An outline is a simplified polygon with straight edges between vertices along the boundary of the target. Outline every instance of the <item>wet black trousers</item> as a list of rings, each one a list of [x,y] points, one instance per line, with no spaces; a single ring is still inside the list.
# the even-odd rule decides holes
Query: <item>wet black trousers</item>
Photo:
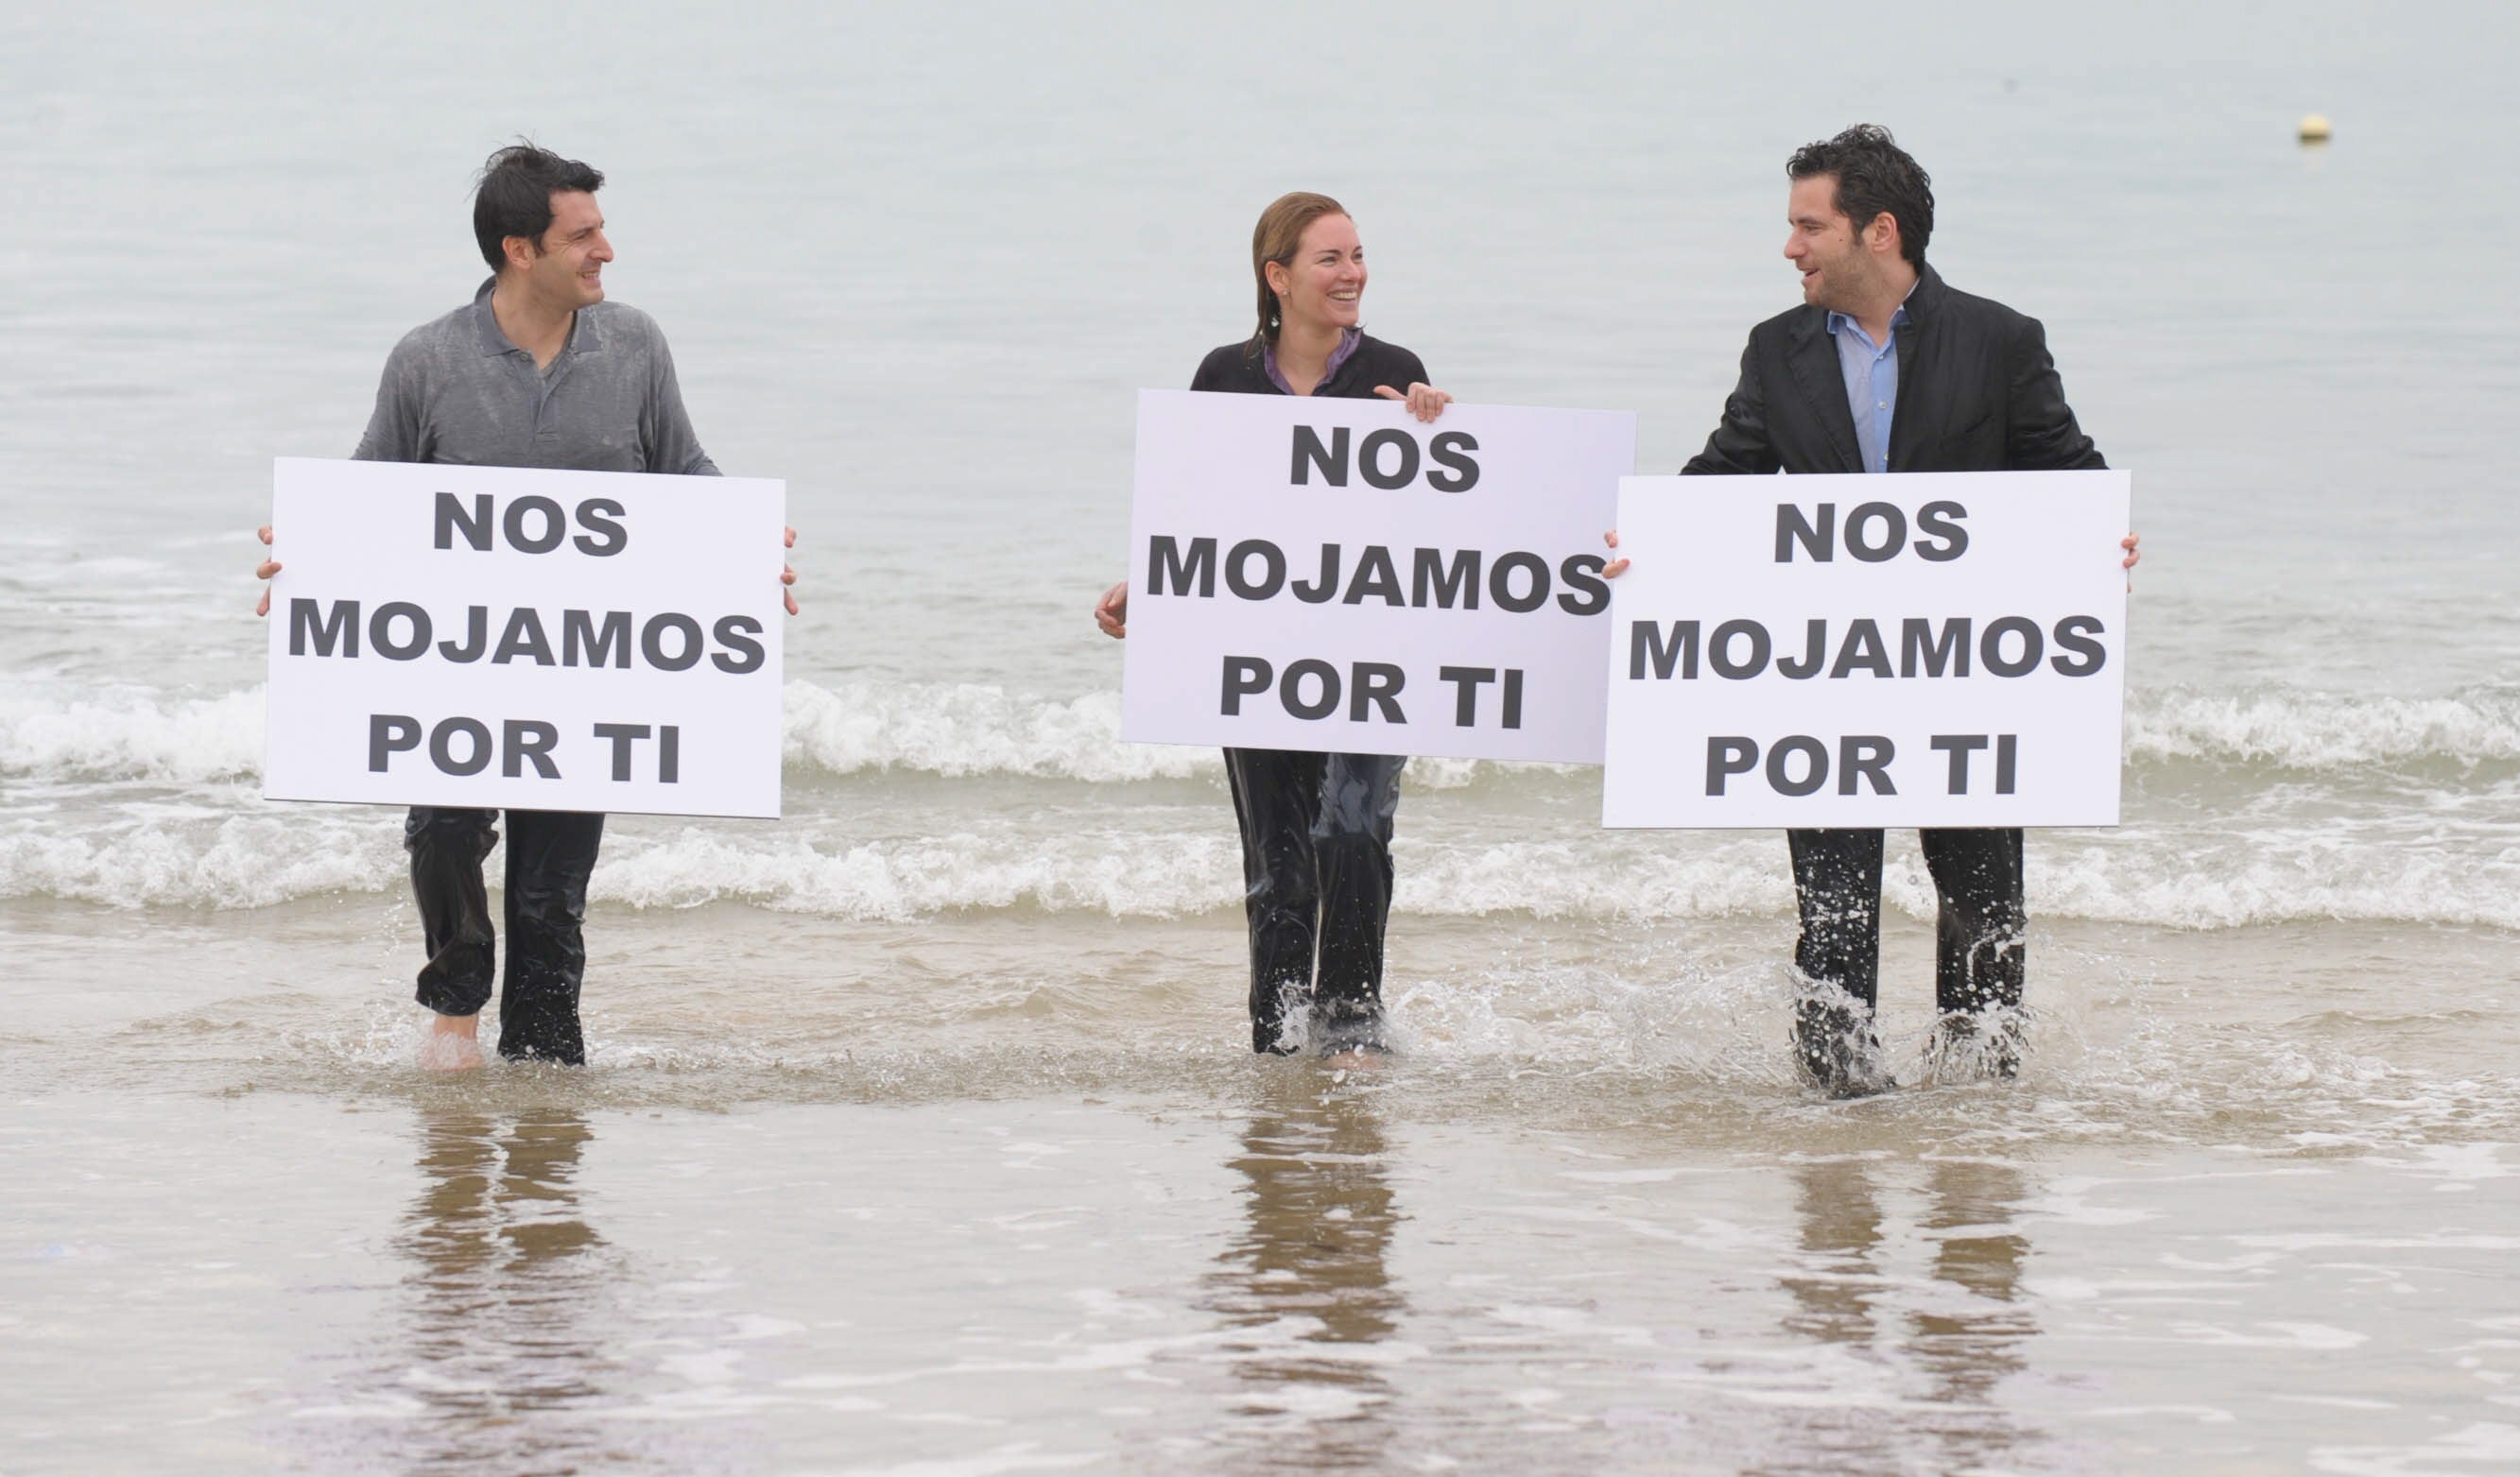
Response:
[[[590,876],[602,838],[603,814],[508,810],[505,905],[508,956],[501,997],[499,1052],[504,1056],[582,1064],[586,1058],[577,1008],[585,959],[581,930]],[[441,1015],[477,1014],[489,999],[494,971],[495,932],[489,914],[481,865],[499,838],[494,827],[501,813],[487,809],[414,807],[407,818],[405,842],[428,958],[418,976],[417,1002]]]
[[[1309,1007],[1336,1037],[1341,1021],[1366,1028],[1378,1019],[1384,938],[1393,875],[1389,850],[1405,757],[1227,748],[1225,758],[1240,829],[1251,955],[1250,1005],[1255,1052],[1287,1051],[1289,1014]]]
[[[1918,831],[1924,856],[1938,894],[1937,1007],[1945,1013],[2019,1006],[2024,980],[2026,918],[2022,830],[1995,828],[1931,828]],[[1798,829],[1788,831],[1801,921],[1795,963],[1808,978],[1837,985],[1868,1008],[1876,1003],[1880,890],[1884,837],[1879,829]]]

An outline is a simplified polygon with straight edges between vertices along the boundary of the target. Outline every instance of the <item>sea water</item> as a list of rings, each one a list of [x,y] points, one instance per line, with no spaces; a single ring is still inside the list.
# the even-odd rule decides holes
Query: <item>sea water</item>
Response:
[[[672,8],[89,7],[0,21],[0,1472],[1957,1471],[2494,1472],[2520,1462],[2520,629],[2508,445],[2520,381],[2498,268],[2520,215],[2493,161],[2519,117],[2502,76],[2520,31],[2502,7],[2137,5],[2069,16],[1961,3],[1875,16],[1677,15],[1660,8]],[[1355,211],[1372,271],[1366,319],[1463,400],[1638,410],[1642,470],[1674,469],[1712,427],[1749,325],[1794,301],[1781,246],[1785,153],[1859,118],[1890,124],[1934,173],[1944,275],[2042,318],[2082,424],[2137,488],[2124,827],[2030,835],[2032,1053],[2014,1085],[1924,1075],[1933,896],[1911,838],[1891,842],[1882,1026],[1906,1089],[1855,1105],[1816,1100],[1786,1062],[1792,894],[1779,836],[1598,831],[1595,771],[1423,760],[1405,783],[1386,993],[1406,1053],[1370,1075],[1249,1056],[1232,809],[1213,753],[1117,742],[1119,648],[1093,631],[1090,603],[1123,566],[1133,397],[1247,332],[1249,223],[1282,190],[1326,189]],[[727,471],[788,478],[805,610],[787,631],[786,822],[614,819],[595,879],[586,1011],[594,1065],[431,1081],[411,1068],[419,942],[393,812],[260,801],[262,629],[249,612],[273,456],[347,454],[394,338],[471,296],[470,169],[519,131],[607,169],[611,292],[660,320],[701,438]],[[2338,121],[2323,150],[2292,141],[2310,110]]]

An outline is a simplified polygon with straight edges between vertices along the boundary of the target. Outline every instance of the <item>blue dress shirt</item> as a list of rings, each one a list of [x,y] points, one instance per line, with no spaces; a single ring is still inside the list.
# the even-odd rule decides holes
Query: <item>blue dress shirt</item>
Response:
[[[1898,331],[1910,321],[1904,302],[1895,312],[1885,341],[1876,346],[1855,318],[1832,310],[1825,318],[1836,346],[1865,472],[1885,472],[1898,385]]]

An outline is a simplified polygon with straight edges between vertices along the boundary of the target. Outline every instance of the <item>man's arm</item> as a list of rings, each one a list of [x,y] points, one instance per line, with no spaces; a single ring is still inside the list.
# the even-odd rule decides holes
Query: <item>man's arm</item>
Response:
[[[2043,326],[2036,320],[2024,317],[2015,342],[2006,411],[2008,430],[2006,461],[2009,470],[2104,470],[2106,465],[2091,438],[2083,433],[2064,397],[2060,380],[2046,344]],[[2140,559],[2139,536],[2131,532],[2118,546],[2126,552],[2121,566],[2131,571]]]
[[[416,353],[408,338],[390,353],[381,379],[372,417],[352,456],[353,460],[416,463],[426,460],[421,442],[421,376],[414,362]],[[277,559],[267,558],[257,565],[256,578],[268,582],[283,566]],[[271,588],[265,583],[255,608],[256,616],[268,616]],[[259,526],[256,537],[266,548],[274,545],[273,525]]]
[[[686,412],[671,353],[660,334],[655,340],[651,388],[643,415],[643,436],[651,450],[647,469],[649,472],[693,475],[721,475],[720,470],[699,444]]]
[[[421,429],[421,378],[415,363],[416,355],[403,344],[396,345],[382,372],[371,419],[353,454],[353,460],[413,463],[425,461]]]
[[[1720,425],[1709,437],[1703,450],[1683,467],[1681,474],[1774,474],[1781,465],[1770,442],[1762,382],[1757,364],[1756,335],[1743,352],[1739,381],[1726,402]]]
[[[2099,470],[2106,465],[2092,439],[2083,433],[2066,400],[2039,321],[2023,317],[2009,359],[2011,368],[2006,410],[2007,428],[2006,465],[2011,470]]]
[[[669,350],[660,333],[655,339],[651,387],[642,415],[643,438],[652,450],[646,470],[652,473],[716,476],[723,474],[697,440],[680,393],[678,379]],[[799,613],[792,590],[797,578],[792,566],[782,566],[783,604],[790,616]],[[784,547],[792,548],[797,538],[793,526],[784,529]]]
[[[1766,420],[1764,389],[1757,362],[1757,337],[1755,330],[1742,354],[1739,380],[1726,403],[1722,419],[1703,449],[1681,469],[1681,475],[1713,474],[1774,474],[1781,465],[1771,444]],[[1616,578],[1632,564],[1629,558],[1612,558],[1600,572],[1604,578]],[[1621,547],[1616,528],[1604,532],[1604,545],[1614,552]]]

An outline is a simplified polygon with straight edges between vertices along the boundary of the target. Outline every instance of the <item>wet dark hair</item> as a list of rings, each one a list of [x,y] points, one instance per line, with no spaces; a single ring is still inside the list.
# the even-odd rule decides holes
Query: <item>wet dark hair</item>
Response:
[[[1850,219],[1859,235],[1878,214],[1889,213],[1899,226],[1902,255],[1912,266],[1922,269],[1933,223],[1933,200],[1928,173],[1905,151],[1897,146],[1890,132],[1875,124],[1857,124],[1826,140],[1807,144],[1793,154],[1785,166],[1790,179],[1800,181],[1822,176],[1834,177],[1834,207]]]
[[[503,242],[518,235],[532,241],[539,255],[542,238],[552,223],[551,196],[557,192],[596,192],[606,181],[603,172],[581,161],[564,158],[524,139],[491,153],[480,172],[473,206],[473,229],[481,253],[495,273],[506,265]]]
[[[1348,215],[1343,206],[1327,195],[1311,192],[1290,192],[1267,206],[1255,227],[1252,242],[1253,268],[1257,289],[1257,329],[1246,348],[1246,356],[1256,358],[1264,346],[1275,346],[1282,328],[1280,309],[1266,276],[1267,265],[1289,266],[1300,247],[1302,235],[1314,221],[1328,215]]]

